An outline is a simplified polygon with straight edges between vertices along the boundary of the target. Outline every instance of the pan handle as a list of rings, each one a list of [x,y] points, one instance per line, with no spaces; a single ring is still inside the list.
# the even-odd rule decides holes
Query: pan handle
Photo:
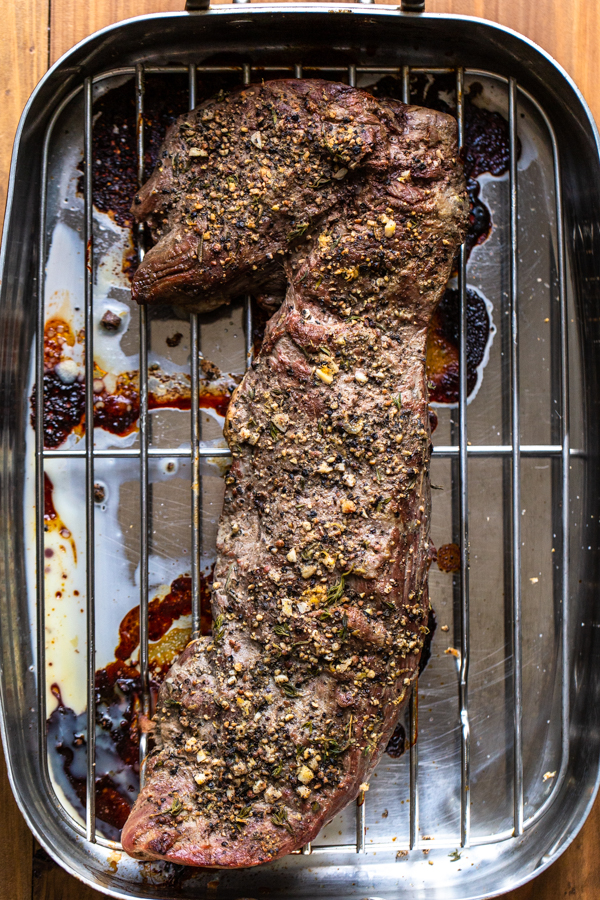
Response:
[[[425,9],[425,0],[401,0],[401,12],[423,12]],[[186,0],[186,11],[208,10],[210,4],[210,0]],[[240,4],[245,4],[250,2],[250,0],[233,0],[233,3]],[[358,0],[362,3],[373,3],[375,0]]]

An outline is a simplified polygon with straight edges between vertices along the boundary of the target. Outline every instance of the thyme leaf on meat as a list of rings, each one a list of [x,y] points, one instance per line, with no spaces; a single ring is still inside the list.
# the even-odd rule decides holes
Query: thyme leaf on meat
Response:
[[[328,607],[333,605],[339,601],[343,595],[345,587],[345,578],[352,573],[352,568],[341,575],[339,580],[336,584],[329,588],[325,604]]]
[[[346,751],[353,742],[349,740],[340,745],[336,739],[330,738],[325,738],[324,743],[323,750],[326,756],[336,756],[341,754]]]
[[[285,695],[290,698],[296,698],[302,696],[302,692],[298,691],[296,687],[289,683],[281,683],[280,686]]]
[[[346,614],[344,613],[342,620],[342,627],[339,632],[339,636],[342,641],[346,640],[349,634],[348,629],[348,619]]]
[[[175,796],[172,802],[172,804],[167,813],[174,817],[178,815],[183,809],[183,804],[179,796]]]
[[[319,542],[315,542],[307,547],[302,551],[301,556],[303,560],[310,560],[319,546]]]
[[[224,630],[224,617],[221,613],[215,620],[213,626],[213,644],[219,644],[223,638]]]
[[[295,238],[303,236],[307,230],[309,226],[310,222],[305,222],[297,225],[292,231],[288,233],[287,240],[289,242],[293,241]]]
[[[290,834],[294,832],[288,820],[287,810],[282,806],[274,808],[271,818],[271,821],[274,825],[285,828]]]

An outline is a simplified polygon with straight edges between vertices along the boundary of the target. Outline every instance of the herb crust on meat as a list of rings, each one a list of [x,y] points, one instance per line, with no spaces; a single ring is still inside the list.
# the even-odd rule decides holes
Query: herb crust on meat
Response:
[[[245,288],[276,297],[287,283],[286,298],[268,323],[263,345],[233,397],[225,426],[234,461],[227,477],[212,598],[213,634],[190,643],[161,687],[155,717],[154,746],[147,759],[145,784],[122,833],[123,848],[138,859],[164,858],[182,864],[222,867],[250,866],[276,859],[314,839],[320,828],[364,788],[393,731],[417,673],[428,615],[430,437],[425,366],[427,326],[449,278],[455,250],[465,235],[468,209],[452,117],[324,81],[284,80],[252,86],[209,102],[179,120],[167,136],[163,159],[133,205],[137,217],[150,222],[157,240],[135,275],[134,294],[140,302],[174,301],[209,310]]]

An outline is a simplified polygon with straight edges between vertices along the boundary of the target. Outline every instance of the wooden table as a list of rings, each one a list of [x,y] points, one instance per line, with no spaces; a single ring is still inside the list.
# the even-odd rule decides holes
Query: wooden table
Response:
[[[12,143],[19,116],[31,91],[49,66],[78,41],[98,29],[121,19],[146,13],[183,9],[184,0],[0,0],[0,14],[4,23],[0,46],[0,213],[4,210]],[[552,54],[574,78],[591,107],[596,119],[600,122],[600,0],[427,0],[427,11],[448,12],[485,17],[511,27],[532,39]],[[90,900],[104,896],[83,885],[52,862],[34,841],[15,804],[8,784],[3,755],[0,747],[0,845],[3,859],[0,869],[0,900]],[[555,900],[566,897],[587,900],[600,899],[600,798],[582,831],[571,846],[551,868],[525,887],[504,896],[504,900]]]

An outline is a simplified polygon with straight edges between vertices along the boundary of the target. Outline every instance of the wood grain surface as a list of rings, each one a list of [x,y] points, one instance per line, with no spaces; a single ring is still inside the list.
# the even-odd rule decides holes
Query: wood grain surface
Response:
[[[12,144],[20,115],[30,93],[49,65],[76,43],[94,31],[128,17],[147,13],[183,9],[184,0],[0,0],[1,30],[0,39],[0,215],[4,210]],[[597,88],[600,77],[600,0],[426,0],[429,12],[448,12],[487,18],[517,30],[539,44],[557,59],[578,84],[598,121],[600,117],[600,95]],[[0,845],[3,859],[0,869],[0,900],[90,900],[104,896],[83,885],[54,864],[35,843],[12,797],[0,748]],[[561,900],[566,897],[581,900],[600,900],[600,799],[579,835],[565,853],[550,869],[521,889],[503,895],[503,900]]]

